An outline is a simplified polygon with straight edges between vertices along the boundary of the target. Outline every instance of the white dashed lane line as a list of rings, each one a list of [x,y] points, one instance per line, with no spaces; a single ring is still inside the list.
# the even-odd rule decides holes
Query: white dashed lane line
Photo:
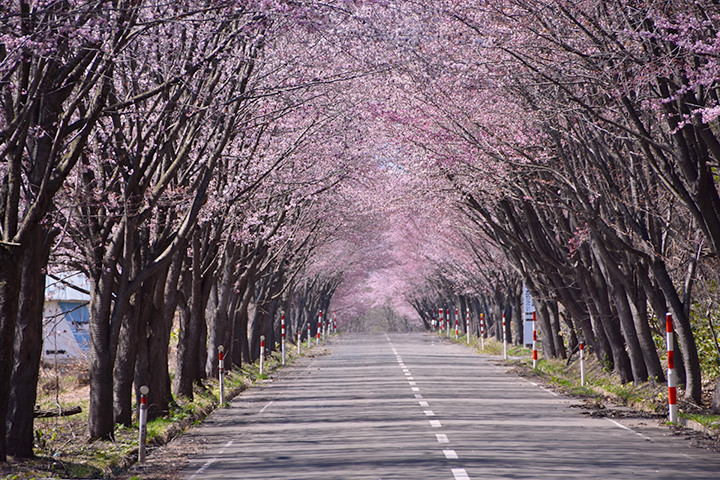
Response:
[[[404,363],[401,357],[393,347],[392,349],[397,358],[398,364],[401,368],[413,392],[418,392],[420,391],[410,371]],[[470,480],[466,470],[461,468],[455,468],[451,470],[455,480]],[[443,453],[446,459],[455,460],[460,459],[454,449],[442,449]],[[446,434],[436,434],[437,443],[446,444],[450,442]],[[440,420],[429,420],[431,428],[442,428]],[[431,410],[422,410],[426,416],[435,416],[435,413]],[[419,401],[419,406],[427,408],[430,404],[426,401]],[[421,399],[424,397],[419,393],[414,393],[415,399]]]
[[[449,449],[444,449],[443,452],[446,458],[449,459],[458,459],[458,456],[455,450]]]
[[[200,475],[218,459],[225,451],[229,447],[233,444],[233,440],[230,440],[219,450],[217,456],[210,459],[191,476],[190,480],[196,479],[195,478]]]
[[[465,469],[459,468],[461,469],[452,469],[453,477],[454,475],[455,480],[470,480],[470,478],[467,473]]]

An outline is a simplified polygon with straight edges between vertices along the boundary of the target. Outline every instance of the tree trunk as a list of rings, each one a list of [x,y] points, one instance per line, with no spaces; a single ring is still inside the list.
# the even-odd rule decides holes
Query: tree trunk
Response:
[[[685,365],[685,397],[700,405],[702,392],[701,372],[698,354],[689,318],[685,315],[682,303],[662,261],[656,259],[653,263],[653,273],[669,304],[673,315],[673,323],[679,346],[682,350],[683,358]]]
[[[546,303],[548,310],[548,314],[550,322],[550,326],[552,334],[551,339],[554,343],[555,351],[557,358],[567,358],[567,353],[561,329],[559,310],[558,305],[556,301],[553,301]]]
[[[44,297],[45,277],[43,270],[47,263],[50,244],[55,235],[43,235],[45,242],[34,241],[29,244],[23,255],[20,280],[21,284],[15,341],[14,358],[14,367],[10,389],[9,409],[7,417],[7,453],[19,457],[32,457],[34,444],[34,412],[43,340]]]
[[[520,287],[520,291],[515,293],[512,297],[513,313],[512,317],[513,319],[513,327],[514,345],[522,345],[525,340],[524,337],[524,323],[525,323],[522,293],[522,287]],[[530,337],[529,341],[531,344],[532,340]]]
[[[17,280],[20,276],[21,270],[20,266],[22,252],[16,247],[0,244],[0,385],[10,385],[12,373],[14,350],[14,342],[19,303],[20,284]],[[6,441],[7,426],[5,421],[8,411],[10,392],[10,388],[0,388],[0,462],[6,462],[7,458]]]
[[[648,375],[643,353],[635,328],[635,324],[633,318],[628,302],[628,295],[623,285],[611,285],[610,286],[613,300],[617,310],[630,361],[633,374],[633,380],[637,382],[644,382],[648,380]]]
[[[180,312],[180,318],[176,372],[174,384],[175,395],[189,399],[193,399],[193,384],[197,376],[196,369],[198,365],[200,333],[199,331],[201,291],[199,239],[197,233],[193,237],[193,247],[192,270],[183,279],[185,301]]]
[[[626,292],[628,296],[628,303],[631,310],[643,355],[648,371],[648,375],[660,382],[665,382],[664,371],[659,358],[650,327],[647,316],[647,299],[642,289],[637,288],[634,294],[634,299],[630,291]]]
[[[183,277],[183,289],[187,308],[181,311],[180,322],[180,330],[178,342],[176,375],[174,385],[176,395],[190,399],[193,398],[193,384],[200,381],[204,375],[204,354],[201,354],[201,349],[206,352],[206,346],[204,342],[206,338],[204,313],[212,280],[209,276],[203,276],[203,269],[201,264],[203,252],[201,248],[201,233],[198,228],[192,238],[193,252],[191,272]]]
[[[112,439],[114,431],[113,398],[113,363],[110,342],[110,320],[111,286],[113,278],[113,273],[103,269],[96,278],[91,274],[90,283],[90,303],[89,307],[90,321],[89,375],[90,379],[90,398],[88,422],[88,432],[91,441],[101,439]]]
[[[258,359],[260,355],[260,337],[261,335],[265,336],[268,329],[267,323],[268,311],[267,313],[268,304],[263,303],[255,305],[255,312],[250,327],[249,342],[251,362]]]
[[[716,415],[720,414],[720,377],[719,377],[716,384],[712,401],[711,406],[711,412]]]
[[[206,311],[206,315],[208,330],[208,354],[205,369],[206,375],[210,377],[218,377],[218,346],[226,342],[228,327],[228,308],[234,283],[235,263],[237,259],[234,253],[235,249],[229,241],[225,246],[224,262],[221,269],[221,274],[213,283]]]
[[[149,387],[148,402],[153,409],[149,409],[149,416],[168,412],[173,399],[168,354],[171,333],[180,296],[178,285],[184,264],[183,249],[179,249],[168,268],[159,273],[159,278],[154,288],[153,296],[149,300],[151,308],[146,309],[148,316],[140,323],[148,329],[139,339],[147,345],[147,369],[145,375],[144,383],[134,382],[137,390],[144,384]]]
[[[553,358],[557,358],[557,354],[553,337],[553,333],[550,321],[548,308],[546,302],[539,301],[535,302],[536,313],[535,311],[537,325],[541,334],[541,347],[544,358],[548,359]]]
[[[604,278],[600,275],[595,275],[595,284],[596,288],[592,290],[600,321],[609,343],[613,360],[613,364],[620,377],[621,383],[627,383],[633,380],[630,360],[625,349],[624,341],[620,328],[619,322],[614,316],[611,308],[609,304],[607,285]]]
[[[135,374],[138,346],[143,340],[140,334],[146,330],[140,326],[140,318],[145,316],[142,311],[147,307],[149,292],[149,281],[137,292],[133,296],[132,306],[127,313],[126,318],[121,327],[120,334],[113,372],[113,400],[114,422],[128,427],[132,425],[132,390]]]

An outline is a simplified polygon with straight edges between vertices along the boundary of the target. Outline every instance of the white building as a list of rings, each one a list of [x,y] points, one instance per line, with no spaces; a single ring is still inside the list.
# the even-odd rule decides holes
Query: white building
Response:
[[[87,306],[89,302],[89,283],[87,278],[79,272],[70,272],[46,277],[45,303],[44,310],[44,336],[42,361],[48,363],[66,363],[72,361],[87,360],[89,352],[89,311]]]

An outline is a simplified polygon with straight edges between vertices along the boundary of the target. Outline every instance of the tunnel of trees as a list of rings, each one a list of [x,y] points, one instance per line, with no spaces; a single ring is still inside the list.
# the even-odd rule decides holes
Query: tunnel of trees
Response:
[[[224,344],[231,365],[257,360],[261,334],[274,349],[284,311],[292,334],[317,329],[318,312],[336,312],[341,329],[428,329],[439,308],[471,315],[470,330],[478,335],[480,314],[487,320],[487,333],[500,339],[499,318],[511,318],[508,340],[521,343],[523,285],[533,294],[546,358],[565,358],[582,336],[600,362],[626,383],[666,378],[660,356],[666,311],[674,316],[685,400],[701,403],[702,360],[720,356],[696,340],[719,316],[720,199],[717,176],[720,159],[720,8],[711,0],[572,2],[557,0],[418,1],[152,0],[7,0],[0,5],[0,386],[0,448],[0,457],[33,455],[33,414],[42,346],[45,277],[76,270],[89,278],[90,346],[89,439],[111,438],[116,424],[130,424],[136,387],[149,384],[154,415],[161,415],[175,399],[192,397],[194,384],[217,373],[217,347]],[[177,362],[171,366],[167,352],[173,328],[177,328]],[[720,414],[720,387],[712,406]]]

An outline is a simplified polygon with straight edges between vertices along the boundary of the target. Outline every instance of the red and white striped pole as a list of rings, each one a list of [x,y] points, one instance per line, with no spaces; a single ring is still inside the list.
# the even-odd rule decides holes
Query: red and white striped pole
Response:
[[[506,316],[504,312],[502,315],[502,327],[503,345],[504,359],[507,359],[507,355],[506,324]]]
[[[441,334],[444,329],[444,320],[443,309],[441,308],[439,309],[438,310],[439,327],[439,331]]]
[[[457,340],[459,337],[459,332],[458,317],[459,317],[458,313],[458,309],[456,307],[455,312],[455,339]]]
[[[138,415],[139,431],[139,440],[138,463],[143,463],[145,459],[147,428],[147,413],[148,407],[147,400],[147,396],[149,389],[146,385],[140,386],[140,402]]]
[[[260,367],[259,371],[260,375],[264,375],[264,365],[265,343],[265,336],[261,334],[260,339],[261,340],[260,347]]]
[[[669,421],[672,423],[677,423],[678,418],[677,395],[677,381],[674,362],[674,349],[673,330],[672,315],[668,312],[666,315],[666,337],[667,347],[668,369],[667,375],[668,385],[669,415]]]
[[[311,346],[311,327],[309,322],[308,321],[307,330],[307,348],[309,349]]]
[[[468,309],[466,309],[466,327],[467,343],[470,344],[470,314]]]
[[[218,348],[218,367],[219,379],[220,401],[221,405],[225,403],[224,372],[224,345],[220,345]]]
[[[484,314],[480,312],[480,327],[481,345],[481,349],[484,350],[484,339],[485,333]]]
[[[436,323],[435,312],[433,309],[432,316],[431,325],[431,329],[433,333],[436,331]]]
[[[534,310],[532,313],[532,330],[533,340],[532,345],[533,353],[532,351],[533,361],[533,369],[537,368],[537,361],[538,357],[537,352],[537,341],[536,318],[536,313]]]
[[[585,385],[584,359],[584,339],[580,338],[579,344],[580,362],[581,383],[581,387]]]
[[[285,365],[286,361],[286,338],[285,321],[285,317],[284,313],[282,313],[281,318],[281,337],[282,359],[282,365]]]
[[[337,333],[337,325],[336,312],[333,312],[333,333]]]
[[[322,311],[320,311],[319,314],[317,327],[316,332],[316,343],[318,346],[320,342],[320,338],[322,327]]]

